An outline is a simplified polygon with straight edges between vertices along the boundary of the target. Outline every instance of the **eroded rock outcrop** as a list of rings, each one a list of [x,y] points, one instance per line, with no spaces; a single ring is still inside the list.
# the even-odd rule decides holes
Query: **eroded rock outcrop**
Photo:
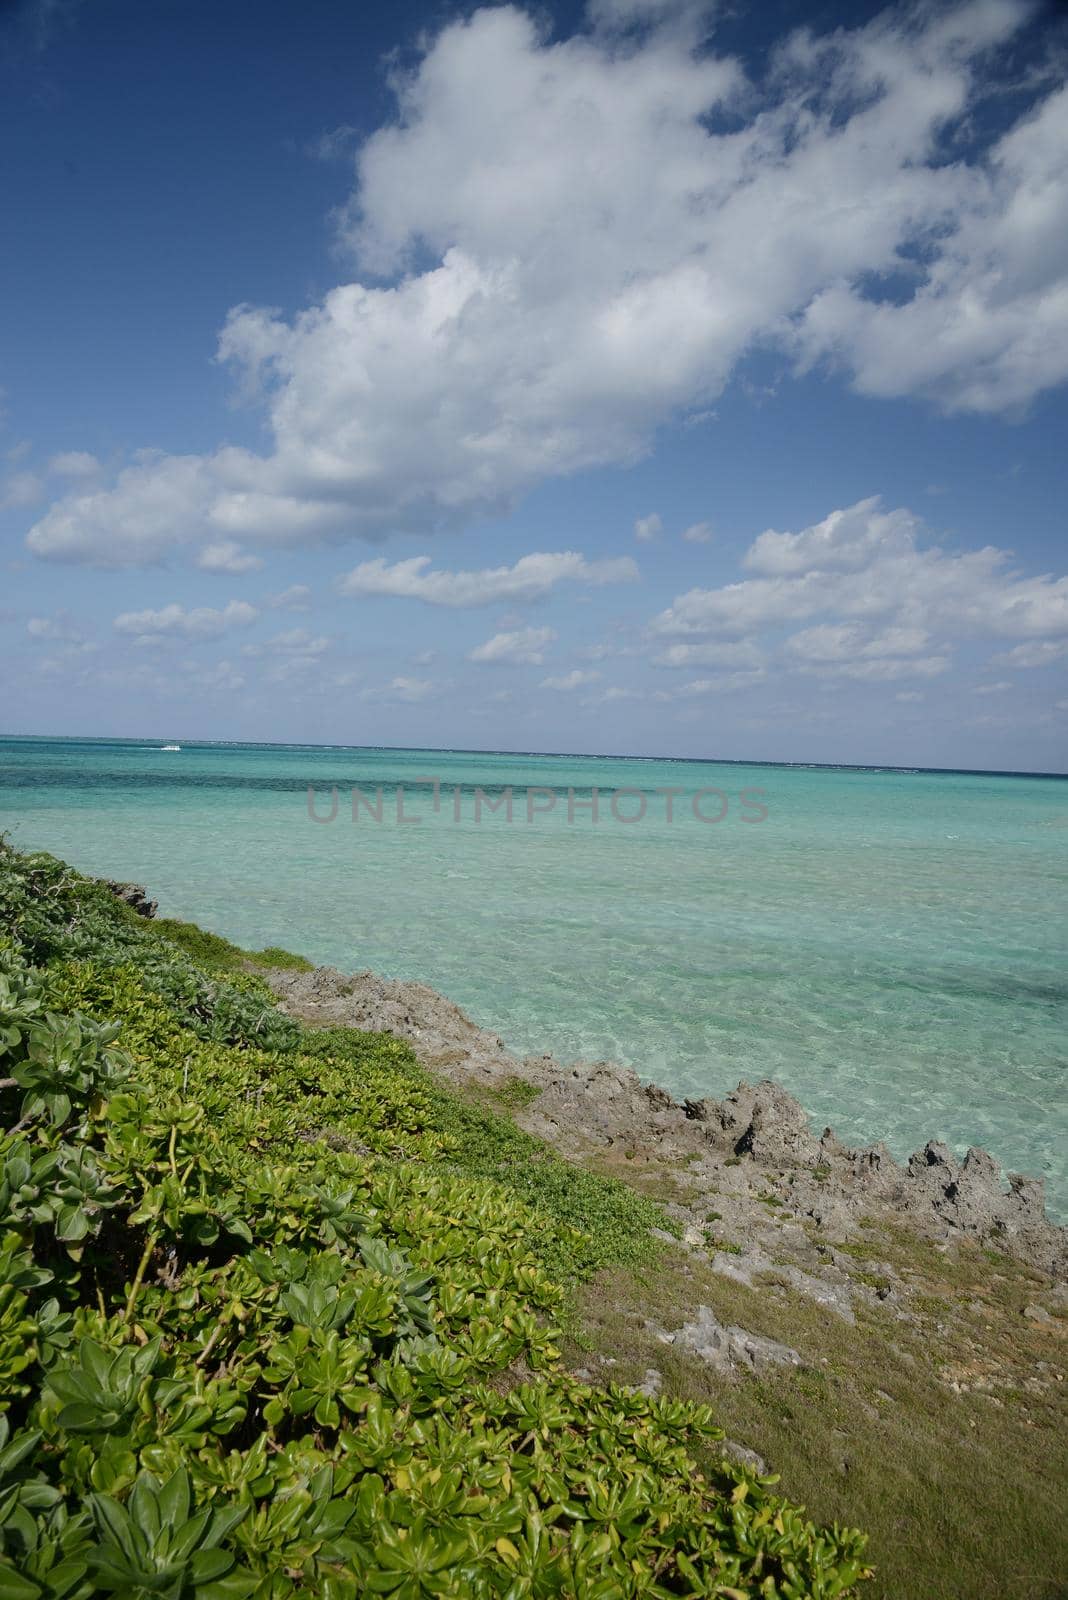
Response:
[[[676,1332],[665,1335],[665,1340],[721,1371],[742,1370],[758,1374],[774,1366],[800,1366],[801,1357],[798,1351],[778,1341],[752,1333],[741,1327],[722,1324],[709,1306],[699,1305],[694,1321],[685,1324]]]
[[[960,1161],[946,1146],[931,1142],[901,1166],[883,1144],[848,1147],[828,1129],[815,1133],[802,1106],[780,1084],[742,1082],[721,1100],[707,1098],[679,1103],[661,1086],[643,1083],[636,1071],[608,1062],[562,1064],[550,1055],[515,1058],[495,1033],[477,1026],[455,1004],[424,984],[318,968],[310,972],[277,971],[266,975],[285,1009],[315,1025],[347,1025],[390,1032],[409,1041],[424,1066],[458,1085],[494,1090],[519,1077],[538,1092],[516,1116],[521,1125],[575,1159],[595,1158],[601,1166],[636,1160],[650,1166],[686,1163],[688,1196],[675,1210],[696,1238],[701,1235],[701,1219],[714,1209],[748,1250],[787,1234],[799,1248],[814,1230],[832,1242],[848,1236],[866,1215],[907,1222],[935,1240],[970,1239],[987,1242],[1061,1281],[1068,1275],[1068,1233],[1047,1220],[1042,1180],[1010,1174],[1004,1184],[998,1163],[986,1151],[971,1149]],[[795,1287],[821,1301],[827,1291],[822,1275],[804,1271]],[[848,1313],[848,1300],[833,1308]]]
[[[158,908],[158,902],[149,898],[145,886],[133,883],[113,880],[100,880],[115,897],[126,904],[138,914],[147,918],[154,917]]]

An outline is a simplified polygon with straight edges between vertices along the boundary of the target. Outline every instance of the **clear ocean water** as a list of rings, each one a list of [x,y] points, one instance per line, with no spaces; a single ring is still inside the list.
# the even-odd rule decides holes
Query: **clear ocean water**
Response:
[[[0,825],[19,847],[51,849],[85,871],[146,882],[164,914],[195,920],[245,945],[281,944],[320,962],[428,981],[520,1051],[620,1060],[679,1095],[722,1094],[742,1078],[776,1077],[800,1098],[815,1120],[854,1140],[884,1139],[899,1157],[935,1136],[958,1150],[980,1143],[1009,1168],[1046,1176],[1053,1212],[1068,1217],[1068,778],[298,746],[188,745],[176,753],[142,741],[0,739]],[[382,786],[382,822],[362,803],[352,821],[352,786],[373,805]],[[330,817],[332,784],[339,790],[336,819],[316,822],[308,814],[309,784],[319,816]],[[500,808],[474,818],[477,786]],[[398,824],[396,786],[404,786],[404,812],[422,820]],[[587,804],[598,787],[599,822]]]

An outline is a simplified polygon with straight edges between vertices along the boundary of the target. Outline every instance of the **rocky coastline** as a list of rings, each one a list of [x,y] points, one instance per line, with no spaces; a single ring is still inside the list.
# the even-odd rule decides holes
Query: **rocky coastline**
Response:
[[[562,1064],[550,1055],[513,1056],[494,1032],[477,1026],[454,1003],[424,984],[320,967],[309,971],[270,970],[264,975],[285,1011],[311,1024],[386,1031],[409,1042],[423,1067],[459,1088],[510,1098],[517,1122],[568,1157],[640,1182],[645,1173],[675,1174],[677,1195],[665,1204],[690,1246],[709,1252],[715,1268],[744,1282],[781,1258],[784,1242],[801,1264],[788,1269],[795,1287],[846,1315],[858,1290],[853,1259],[838,1249],[874,1220],[910,1228],[947,1247],[958,1243],[995,1250],[1047,1276],[1055,1300],[1068,1280],[1068,1231],[1046,1218],[1043,1181],[1011,1173],[1004,1184],[998,1163],[985,1151],[974,1147],[959,1161],[944,1144],[931,1141],[902,1166],[881,1143],[855,1149],[844,1144],[827,1128],[817,1135],[799,1103],[775,1082],[741,1083],[726,1098],[677,1101],[661,1086],[643,1083],[636,1072],[609,1062]],[[715,1248],[719,1237],[730,1242],[730,1249]]]

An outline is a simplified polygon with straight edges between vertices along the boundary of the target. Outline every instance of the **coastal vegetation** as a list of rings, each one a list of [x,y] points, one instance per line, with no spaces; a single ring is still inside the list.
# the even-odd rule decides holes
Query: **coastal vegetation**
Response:
[[[819,1527],[764,1474],[724,1458],[710,1406],[576,1380],[561,1363],[561,1329],[583,1286],[652,1268],[652,1229],[672,1233],[657,1203],[612,1178],[567,1163],[499,1112],[437,1086],[400,1040],[347,1028],[309,1030],[281,1012],[254,967],[286,959],[271,950],[250,962],[200,930],[149,922],[56,859],[0,847],[0,1599],[83,1600],[96,1595],[212,1600],[234,1597],[548,1597],[707,1596],[826,1600],[853,1592],[868,1576],[864,1536],[845,1527]]]

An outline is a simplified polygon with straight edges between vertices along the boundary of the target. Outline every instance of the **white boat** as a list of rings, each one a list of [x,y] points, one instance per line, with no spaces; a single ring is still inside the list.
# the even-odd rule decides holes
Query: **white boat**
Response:
[[[162,751],[167,752],[181,752],[181,746],[177,744],[168,744],[168,745],[161,747]]]

